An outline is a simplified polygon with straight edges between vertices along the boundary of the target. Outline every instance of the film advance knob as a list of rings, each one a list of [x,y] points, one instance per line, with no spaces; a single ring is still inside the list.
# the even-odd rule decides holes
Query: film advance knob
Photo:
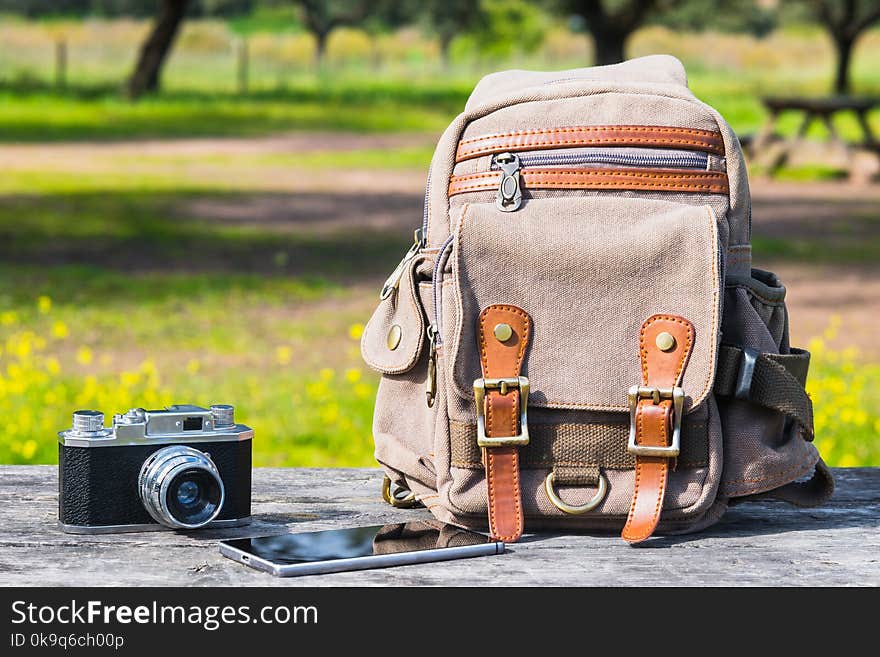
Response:
[[[232,405],[224,404],[217,404],[210,407],[211,412],[214,419],[214,423],[215,427],[234,426],[234,408]]]
[[[100,432],[104,427],[104,415],[102,412],[93,410],[78,410],[73,413],[73,417],[72,428],[75,433],[83,434]]]

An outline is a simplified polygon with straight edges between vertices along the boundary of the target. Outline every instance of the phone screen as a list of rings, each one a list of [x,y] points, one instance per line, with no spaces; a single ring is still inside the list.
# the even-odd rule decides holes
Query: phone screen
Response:
[[[422,551],[441,548],[480,545],[495,542],[487,536],[442,523],[412,522],[392,524],[229,540],[223,542],[239,550],[278,565],[286,565]]]

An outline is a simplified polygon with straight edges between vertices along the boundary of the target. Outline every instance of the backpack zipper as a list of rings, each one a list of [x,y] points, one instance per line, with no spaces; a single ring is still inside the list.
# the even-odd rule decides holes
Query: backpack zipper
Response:
[[[508,152],[498,154],[492,157],[490,171],[501,171],[496,198],[496,206],[500,211],[509,212],[515,211],[521,206],[522,200],[521,169],[527,167],[578,167],[602,165],[660,169],[710,170],[709,154],[695,151],[674,152],[667,154],[638,154],[607,151],[581,151],[577,152],[543,153],[527,153],[520,155]]]
[[[690,151],[684,151],[665,154],[637,154],[606,151],[582,151],[569,153],[526,153],[518,156],[520,167],[545,166],[566,166],[611,165],[654,168],[698,169],[709,170],[709,153]],[[491,170],[503,169],[501,160],[517,156],[510,153],[503,153],[493,157]]]
[[[522,193],[520,177],[520,169],[523,165],[519,156],[514,153],[503,153],[493,157],[491,167],[494,170],[500,169],[502,172],[496,197],[496,205],[499,210],[506,212],[516,211],[522,204]]]
[[[421,237],[421,246],[423,249],[426,244],[428,233],[429,209],[429,200],[431,184],[431,174],[429,169],[426,181],[423,209],[423,217]]]
[[[426,384],[426,391],[427,405],[432,408],[436,389],[436,354],[438,346],[443,342],[440,334],[442,313],[440,305],[440,294],[442,283],[442,274],[453,244],[454,235],[450,235],[439,249],[432,276],[433,321],[427,328],[427,335],[429,343],[429,351],[428,374]]]
[[[405,254],[395,269],[384,283],[380,293],[380,300],[384,300],[391,296],[398,288],[401,280],[405,272],[407,264],[417,256],[422,248],[424,239],[422,229],[418,229],[414,231],[414,242]]]

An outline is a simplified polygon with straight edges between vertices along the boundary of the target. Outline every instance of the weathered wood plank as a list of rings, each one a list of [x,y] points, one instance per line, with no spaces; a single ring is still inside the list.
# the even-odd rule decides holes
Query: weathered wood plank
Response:
[[[310,577],[279,579],[248,569],[219,555],[216,543],[219,538],[402,521],[427,517],[426,510],[399,510],[388,507],[379,497],[381,475],[377,469],[257,469],[254,473],[254,523],[249,527],[221,532],[209,531],[186,533],[163,532],[94,536],[71,536],[56,527],[56,469],[50,466],[1,466],[0,471],[0,585],[124,585],[212,586],[217,585],[553,585],[880,585],[880,468],[836,469],[837,493],[827,508],[805,510],[774,502],[746,503],[733,508],[718,525],[699,535],[656,539],[638,550],[624,544],[616,535],[531,535],[502,555],[459,561]]]

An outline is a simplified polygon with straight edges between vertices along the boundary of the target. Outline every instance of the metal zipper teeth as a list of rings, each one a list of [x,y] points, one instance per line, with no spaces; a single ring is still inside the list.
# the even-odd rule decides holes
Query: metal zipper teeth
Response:
[[[429,211],[429,198],[431,182],[430,168],[428,174],[426,181],[423,211],[422,236],[423,244],[426,243],[428,231]]]
[[[535,153],[519,155],[521,167],[552,166],[615,165],[654,168],[675,168],[708,170],[709,164],[709,155],[704,153],[695,152],[686,154],[668,155],[639,155],[612,153],[563,153],[547,154]],[[491,165],[491,170],[501,170],[494,156]]]
[[[440,330],[441,315],[440,302],[440,290],[442,283],[442,272],[444,268],[454,240],[454,234],[449,236],[443,244],[438,252],[437,260],[435,262],[432,280],[433,289],[432,291],[434,308],[433,309],[434,323],[433,325],[437,333],[436,342],[439,345],[442,341]]]

